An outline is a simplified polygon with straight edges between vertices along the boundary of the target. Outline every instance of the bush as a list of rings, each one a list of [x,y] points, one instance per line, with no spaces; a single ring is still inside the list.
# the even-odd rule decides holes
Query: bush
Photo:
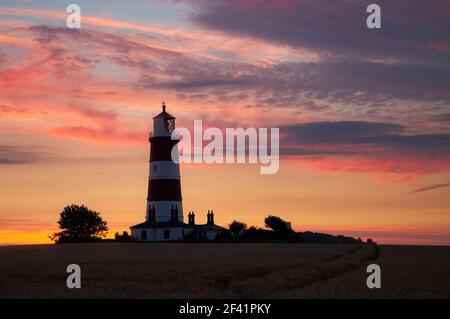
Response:
[[[269,215],[269,216],[265,218],[265,225],[266,227],[271,229],[275,232],[282,233],[286,233],[289,229],[286,222],[282,219],[280,217],[274,216]]]
[[[123,231],[122,235],[117,232],[115,234],[115,241],[124,242],[126,242],[131,241],[131,237],[127,231]]]
[[[230,229],[231,234],[237,235],[241,235],[247,228],[247,224],[234,220],[233,222],[228,225],[229,231]]]
[[[101,238],[106,236],[108,229],[106,220],[105,222],[98,212],[89,209],[83,205],[69,205],[71,206],[66,206],[60,214],[60,218],[58,222],[61,232],[56,232],[49,236],[50,239],[56,243],[79,242],[89,242],[101,240]]]

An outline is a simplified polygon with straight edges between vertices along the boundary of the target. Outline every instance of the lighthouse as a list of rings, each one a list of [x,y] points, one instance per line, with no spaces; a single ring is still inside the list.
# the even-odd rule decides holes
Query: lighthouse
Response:
[[[161,222],[178,221],[183,222],[183,214],[179,163],[174,162],[172,158],[172,154],[178,154],[178,144],[179,140],[170,138],[175,126],[175,118],[167,112],[165,103],[163,101],[162,108],[162,112],[153,117],[153,131],[150,135],[149,139],[150,145],[150,152],[148,182],[147,203],[146,212],[146,221]]]
[[[195,211],[190,211],[188,215],[188,224],[184,223],[183,218],[182,196],[181,192],[180,169],[178,162],[173,160],[172,155],[178,156],[178,139],[171,136],[175,128],[175,117],[167,112],[165,103],[163,101],[161,112],[153,118],[153,130],[149,136],[150,149],[146,211],[146,217],[144,222],[130,227],[133,241],[169,241],[192,240],[215,240],[218,235],[226,230],[214,223],[214,214],[212,210],[208,211],[206,224],[195,224]]]

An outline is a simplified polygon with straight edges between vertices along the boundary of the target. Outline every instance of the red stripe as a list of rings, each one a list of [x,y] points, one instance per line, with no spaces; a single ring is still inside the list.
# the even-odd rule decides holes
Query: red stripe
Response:
[[[179,179],[157,179],[155,180],[149,180],[148,187],[148,194],[147,199],[151,201],[164,201],[169,200],[180,201],[182,200],[181,193],[181,184]]]
[[[151,137],[149,141],[150,141],[151,144],[150,161],[172,161],[172,159],[171,155],[172,149],[179,141],[180,140],[172,140],[170,136],[166,137]]]

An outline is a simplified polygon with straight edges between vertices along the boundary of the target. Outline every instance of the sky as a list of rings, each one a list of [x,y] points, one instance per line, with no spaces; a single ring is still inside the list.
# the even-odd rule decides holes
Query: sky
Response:
[[[260,175],[259,164],[181,164],[181,177],[184,211],[196,211],[197,222],[205,222],[207,209],[214,209],[216,223],[225,226],[235,219],[263,228],[265,215],[276,215],[290,221],[295,231],[311,230],[373,239],[381,244],[450,245],[450,1],[400,0],[378,0],[382,14],[382,29],[367,29],[366,6],[375,1],[277,0],[212,1],[200,0],[146,1],[2,0],[0,4],[0,245],[49,243],[48,235],[57,230],[58,215],[67,204],[83,204],[101,213],[110,227],[110,235],[143,221],[145,217],[149,149],[148,135],[152,128],[152,117],[160,112],[162,100],[166,102],[168,111],[177,118],[177,127],[192,127],[194,120],[202,120],[205,127],[280,128],[280,169],[276,175]],[[81,6],[81,29],[66,28],[66,8],[71,2]]]

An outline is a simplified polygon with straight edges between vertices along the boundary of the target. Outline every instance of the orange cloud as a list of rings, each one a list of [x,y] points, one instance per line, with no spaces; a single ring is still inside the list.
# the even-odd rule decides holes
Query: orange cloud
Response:
[[[50,132],[57,136],[65,138],[72,138],[84,140],[92,142],[101,142],[105,144],[128,144],[126,145],[135,144],[144,144],[145,140],[141,137],[146,136],[147,132],[132,132],[118,131],[112,128],[97,128],[78,126],[72,126],[68,127],[61,127],[53,128]]]
[[[7,117],[19,120],[26,119],[31,119],[38,118],[44,116],[48,114],[47,112],[39,111],[35,111],[29,110],[22,108],[14,108],[10,106],[0,104],[0,118],[5,118]]]

